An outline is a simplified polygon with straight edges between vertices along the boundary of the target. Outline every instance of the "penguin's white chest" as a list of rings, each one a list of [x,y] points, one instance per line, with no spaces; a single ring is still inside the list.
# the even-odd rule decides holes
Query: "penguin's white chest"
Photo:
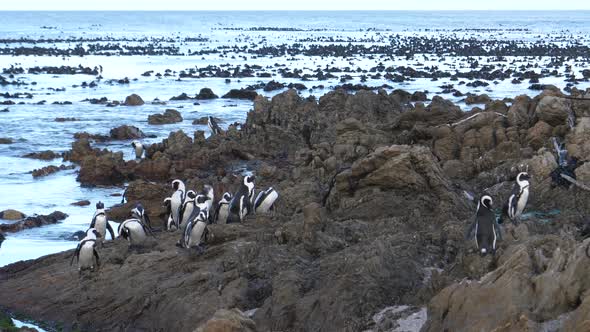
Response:
[[[273,190],[272,192],[268,194],[268,195],[261,203],[256,210],[256,213],[267,213],[270,209],[278,197],[278,193],[277,192]]]
[[[131,235],[130,237],[130,241],[132,245],[137,245],[141,244],[145,241],[146,237],[145,231],[144,230],[140,223],[136,221],[126,223],[126,227]]]
[[[103,215],[99,215],[101,216],[97,216],[95,222],[95,227],[101,236],[103,240],[106,238],[106,225],[107,221],[105,216]]]
[[[188,242],[188,248],[193,247],[198,245],[201,243],[201,239],[204,231],[207,225],[205,222],[199,221],[198,221],[196,225],[192,228],[189,241]]]
[[[188,220],[194,209],[194,205],[191,203],[187,204],[186,203],[183,213],[183,217],[180,225],[182,229],[183,228],[184,228],[188,222]]]
[[[89,268],[94,266],[94,253],[93,242],[87,242],[80,248],[79,259],[79,268]]]
[[[518,200],[516,210],[516,216],[520,216],[524,210],[528,201],[529,194],[529,190],[528,188],[524,188]]]
[[[218,223],[221,224],[226,224],[229,213],[229,204],[224,204],[220,206],[219,210],[218,219]]]
[[[137,145],[136,144],[135,149],[136,158],[141,158],[141,157],[143,153],[143,146],[141,145]]]

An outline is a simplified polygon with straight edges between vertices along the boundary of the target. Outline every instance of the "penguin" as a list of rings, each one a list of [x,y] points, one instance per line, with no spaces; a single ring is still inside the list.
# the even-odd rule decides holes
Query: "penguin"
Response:
[[[172,186],[176,191],[172,194],[171,199],[171,213],[173,221],[178,230],[181,220],[181,216],[182,208],[185,198],[185,186],[182,181],[177,179],[172,182]]]
[[[266,213],[274,207],[274,202],[278,199],[279,195],[277,191],[273,187],[269,187],[267,190],[259,192],[255,200],[253,209],[255,213]]]
[[[135,140],[131,143],[131,145],[134,149],[136,159],[141,159],[144,152],[144,147],[139,141]]]
[[[96,211],[91,222],[90,227],[96,229],[100,233],[101,237],[100,244],[104,240],[106,240],[106,231],[108,230],[113,241],[115,239],[113,230],[111,226],[108,222],[108,219],[104,208],[104,204],[100,201],[96,205]]]
[[[203,188],[203,190],[201,194],[207,197],[208,198],[206,201],[207,207],[207,211],[212,211],[212,208],[214,200],[214,190],[212,186],[210,185],[204,185]]]
[[[100,262],[98,253],[96,250],[96,241],[100,238],[100,234],[95,228],[90,228],[86,233],[86,235],[79,243],[76,249],[73,254],[70,264],[70,267],[73,263],[75,257],[77,259],[79,272],[83,270],[89,269],[94,270],[95,265],[98,269],[100,266]],[[96,260],[96,266],[95,263],[95,258]]]
[[[229,205],[229,215],[226,223],[242,222],[247,214],[250,213],[251,207],[251,201],[254,194],[254,175],[248,175],[243,178],[243,182],[237,192],[232,199]]]
[[[232,194],[228,192],[227,192],[223,194],[222,199],[218,202],[217,207],[215,213],[213,217],[213,222],[215,223],[222,224],[226,224],[229,213],[229,204],[232,199]]]
[[[128,240],[131,246],[135,246],[143,244],[148,235],[154,236],[146,222],[146,216],[145,211],[140,203],[138,206],[132,210],[132,218],[124,221],[119,225],[118,231],[119,237],[122,237]]]
[[[529,194],[530,178],[529,174],[525,172],[520,172],[516,179],[516,183],[505,207],[505,212],[515,225],[517,225],[524,210],[528,201]]]
[[[206,212],[202,211],[198,213],[195,219],[191,220],[187,226],[185,230],[182,238],[180,242],[181,247],[189,249],[195,247],[202,248],[201,246],[204,242],[206,238],[207,230],[207,217]]]
[[[211,132],[211,135],[216,135],[222,133],[222,131],[217,122],[212,116],[208,116],[208,126]]]
[[[147,213],[141,203],[137,203],[136,207],[135,208],[131,210],[132,214],[133,217],[142,221],[143,224],[146,225],[151,234],[152,230],[151,225],[151,221]]]
[[[172,231],[176,230],[176,226],[173,221],[171,210],[171,197],[168,197],[164,199],[163,204],[166,208],[168,217],[166,225],[166,230],[171,231]]]
[[[492,208],[493,201],[490,195],[483,195],[480,199],[478,203],[475,218],[473,222],[466,233],[466,238],[474,237],[478,249],[481,255],[485,255],[489,253],[495,254],[497,241],[502,239],[500,226],[498,224],[496,220],[496,216]]]
[[[188,223],[188,219],[191,215],[195,206],[195,200],[197,196],[195,192],[193,190],[189,190],[186,194],[186,198],[185,199],[182,207],[182,211],[181,216],[182,214],[180,225],[179,224],[180,229],[184,229],[184,228]]]
[[[208,220],[210,216],[209,217],[210,212],[209,207],[211,206],[209,197],[201,194],[198,194],[195,200],[195,204],[197,209],[194,213],[198,213],[203,212],[207,218]],[[197,216],[191,216],[193,217],[189,217],[189,219],[195,218]]]
[[[126,200],[126,198],[128,187],[126,187],[122,195],[121,202],[120,204],[124,204]]]

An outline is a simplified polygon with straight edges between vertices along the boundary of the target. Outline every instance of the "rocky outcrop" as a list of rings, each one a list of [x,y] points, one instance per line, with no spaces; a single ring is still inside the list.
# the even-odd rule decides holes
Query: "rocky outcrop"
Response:
[[[148,123],[153,125],[168,124],[180,122],[184,121],[181,115],[177,110],[173,109],[166,109],[164,113],[162,114],[157,114],[149,115],[148,118]]]
[[[125,163],[123,159],[123,153],[121,152],[115,153],[110,152],[97,156],[87,156],[82,159],[80,163],[80,170],[77,179],[82,185],[114,185],[123,183],[126,177],[121,170],[122,167]]]
[[[140,96],[136,94],[132,94],[132,95],[127,96],[124,102],[124,105],[129,106],[139,106],[144,105],[144,101],[143,100]]]
[[[63,164],[59,166],[51,165],[43,167],[40,169],[36,169],[32,171],[32,175],[34,178],[43,177],[64,170],[68,170],[75,169],[76,165],[69,165],[67,166]]]
[[[0,137],[0,144],[12,144],[13,142],[14,141],[10,138],[4,138]]]
[[[243,99],[254,100],[258,94],[254,91],[245,89],[233,89],[229,91],[229,92],[222,96],[222,98],[237,99]]]
[[[26,229],[38,227],[46,225],[58,223],[62,220],[66,219],[68,215],[58,211],[56,211],[48,215],[37,215],[31,216],[17,222],[8,224],[0,224],[0,232],[8,233],[12,233],[20,231]]]
[[[50,160],[62,157],[62,154],[61,154],[48,150],[45,151],[28,153],[28,154],[23,155],[24,158],[38,159],[43,160]]]
[[[209,88],[202,88],[196,96],[195,99],[199,100],[216,99],[219,97]]]
[[[229,310],[225,309],[221,309],[216,311],[213,317],[204,324],[195,330],[194,332],[256,332],[257,330],[254,322],[237,309]]]
[[[145,134],[138,128],[134,126],[123,125],[118,127],[117,127],[110,130],[110,138],[116,140],[122,140],[135,139],[144,138]]]

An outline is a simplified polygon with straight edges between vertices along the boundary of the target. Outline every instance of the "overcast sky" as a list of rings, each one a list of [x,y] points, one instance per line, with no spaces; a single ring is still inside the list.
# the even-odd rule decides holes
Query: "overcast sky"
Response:
[[[581,0],[560,1],[550,0],[487,0],[483,1],[467,0],[344,0],[337,1],[315,0],[224,0],[218,1],[202,0],[67,0],[0,0],[0,10],[417,10],[490,10],[555,10],[590,9],[590,0],[585,1]]]

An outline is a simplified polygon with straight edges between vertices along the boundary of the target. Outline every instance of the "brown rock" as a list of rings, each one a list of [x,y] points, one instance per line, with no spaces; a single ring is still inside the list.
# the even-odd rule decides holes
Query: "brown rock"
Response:
[[[0,212],[0,219],[11,220],[19,220],[25,218],[26,216],[25,214],[21,212],[16,210],[9,209]]]
[[[127,96],[125,100],[124,105],[129,106],[139,106],[144,105],[144,101],[143,100],[140,96],[136,94],[132,94],[132,95]]]
[[[123,125],[118,127],[117,127],[110,130],[110,136],[112,139],[119,140],[136,139],[145,137],[145,134],[138,128],[134,126]]]
[[[10,138],[0,138],[0,144],[12,144],[13,142],[14,141]]]
[[[76,202],[70,204],[72,205],[77,206],[86,206],[90,205],[90,201],[86,200],[83,200],[79,201]]]
[[[38,227],[50,224],[55,224],[62,220],[66,219],[68,215],[58,211],[56,211],[48,215],[36,215],[26,218],[14,223],[8,224],[0,224],[0,231],[5,233],[10,232],[17,232],[26,229]]]
[[[255,323],[250,318],[246,317],[244,313],[237,309],[228,310],[226,309],[218,309],[211,319],[201,326],[197,328],[194,332],[255,332],[257,331]]]
[[[183,121],[183,119],[181,115],[177,110],[173,109],[166,109],[164,113],[162,114],[157,114],[149,115],[148,118],[148,123],[153,125],[166,124],[181,122]]]
[[[562,98],[555,96],[545,96],[540,99],[537,105],[535,112],[537,116],[540,120],[545,122],[552,126],[564,125],[571,109],[570,103],[568,99]]]
[[[35,178],[46,176],[63,170],[68,170],[75,169],[76,165],[68,165],[68,166],[61,164],[63,165],[57,166],[51,165],[44,167],[40,169],[36,169],[32,171],[32,176]]]
[[[44,160],[50,160],[62,157],[62,155],[49,150],[44,151],[29,153],[25,155],[22,156],[25,158],[37,159]]]
[[[550,125],[543,121],[538,121],[535,126],[529,129],[527,135],[527,141],[530,146],[535,150],[536,150],[544,146],[550,146],[550,138],[554,129]]]

